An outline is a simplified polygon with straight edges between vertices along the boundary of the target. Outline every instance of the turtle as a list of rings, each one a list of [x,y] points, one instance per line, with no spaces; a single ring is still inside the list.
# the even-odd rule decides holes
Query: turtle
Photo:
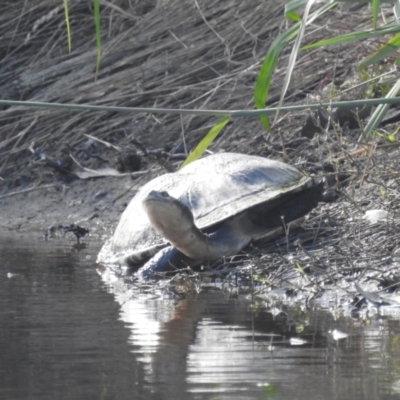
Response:
[[[216,153],[191,163],[176,172],[161,175],[144,185],[133,198],[123,213],[113,236],[105,243],[98,256],[98,262],[105,264],[115,263],[138,269],[139,273],[145,276],[153,276],[161,272],[171,272],[183,268],[214,262],[225,257],[235,255],[252,242],[258,242],[283,225],[302,217],[316,207],[322,196],[324,183],[304,174],[291,165],[278,161],[258,156],[235,153]]]

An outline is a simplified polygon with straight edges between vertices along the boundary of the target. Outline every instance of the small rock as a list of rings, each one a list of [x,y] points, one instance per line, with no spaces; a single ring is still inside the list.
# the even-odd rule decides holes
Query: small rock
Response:
[[[303,339],[295,337],[291,337],[293,338],[290,338],[290,345],[294,346],[298,346],[303,345],[307,343],[307,341]]]
[[[348,337],[348,334],[344,332],[340,331],[336,329],[330,331],[329,332],[332,336],[333,339],[338,341],[339,340],[344,339]]]
[[[376,223],[379,221],[386,220],[388,216],[388,212],[384,210],[378,209],[374,210],[367,210],[363,218],[372,224]]]

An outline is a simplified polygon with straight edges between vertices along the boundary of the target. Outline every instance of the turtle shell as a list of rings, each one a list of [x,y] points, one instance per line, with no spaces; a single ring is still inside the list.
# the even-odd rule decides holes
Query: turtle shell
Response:
[[[121,257],[133,253],[138,254],[147,252],[165,243],[165,239],[154,230],[142,206],[142,199],[152,190],[165,191],[188,206],[193,213],[196,226],[201,229],[209,228],[239,213],[259,205],[276,199],[289,192],[298,192],[313,185],[313,179],[303,174],[294,167],[281,162],[256,156],[233,153],[218,153],[196,161],[176,172],[160,176],[149,182],[140,189],[122,214],[120,221],[112,238],[105,244],[98,257],[98,261],[105,262],[113,262]]]

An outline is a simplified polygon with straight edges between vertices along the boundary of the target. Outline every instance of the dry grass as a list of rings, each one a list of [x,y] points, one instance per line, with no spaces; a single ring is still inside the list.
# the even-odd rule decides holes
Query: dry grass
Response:
[[[219,2],[209,0],[200,2],[171,0],[148,1],[118,0],[103,2],[101,13],[103,52],[99,79],[94,81],[96,51],[92,8],[90,2],[70,1],[70,11],[73,52],[68,54],[65,20],[60,0],[44,0],[38,3],[4,0],[0,22],[1,43],[0,82],[2,99],[25,100],[66,103],[141,107],[239,109],[253,108],[252,93],[259,66],[271,42],[285,27],[283,20],[283,1],[266,3],[262,0]],[[155,117],[145,115],[78,112],[10,107],[0,112],[0,175],[4,180],[27,167],[27,150],[32,142],[47,154],[55,154],[63,141],[73,146],[83,146],[87,141],[86,134],[123,146],[130,146],[133,138],[140,140],[148,147],[179,144],[183,132],[190,145],[195,145],[216,120],[186,116],[181,118],[174,116]],[[346,54],[346,61],[341,56],[344,47],[328,52],[311,52],[300,57],[290,93],[293,102],[303,101],[308,92],[344,73],[350,59],[357,57],[357,49],[352,45],[351,54]],[[229,128],[230,136],[242,133],[249,135],[250,142],[255,132],[263,131],[257,120],[242,120]],[[274,103],[279,97],[280,86],[285,70],[285,56],[272,88],[269,102]],[[352,16],[352,25],[369,23],[368,9]],[[338,32],[349,28],[339,19],[344,11],[336,10],[333,15],[339,17],[330,27]],[[309,37],[319,37],[324,21],[320,25],[311,27]]]

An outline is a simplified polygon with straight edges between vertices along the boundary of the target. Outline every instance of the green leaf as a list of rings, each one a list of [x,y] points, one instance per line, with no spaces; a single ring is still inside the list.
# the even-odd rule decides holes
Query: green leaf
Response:
[[[68,0],[64,0],[64,9],[66,25],[67,33],[68,47],[68,51],[71,52],[72,50],[72,44],[70,26],[69,16],[68,5]]]
[[[342,2],[359,3],[371,3],[372,0],[337,0],[335,1]],[[393,3],[398,0],[380,0],[380,3]],[[330,1],[328,0],[321,0],[324,1]]]
[[[329,3],[315,11],[312,15],[309,15],[312,7],[316,0],[308,0],[304,12],[302,21],[299,25],[299,29],[292,50],[291,54],[289,59],[288,66],[281,93],[280,99],[278,105],[275,119],[283,105],[284,100],[291,78],[295,65],[296,60],[300,47],[301,42],[303,38],[306,26],[333,6]]]
[[[375,30],[376,31],[369,30],[357,32],[345,35],[324,40],[302,47],[301,50],[306,50],[318,48],[325,46],[328,46],[336,44],[340,44],[349,41],[360,39],[383,36],[383,35],[397,33],[400,31],[400,26],[397,25],[389,27]]]
[[[298,34],[300,27],[300,23],[298,22],[281,35],[274,40],[269,49],[261,67],[256,84],[254,94],[255,105],[259,109],[265,108],[266,103],[272,78],[274,72],[281,52]],[[330,9],[336,6],[336,2],[325,0],[327,4],[315,11],[306,22],[308,24],[312,22]],[[270,130],[270,124],[266,115],[259,117],[266,129]],[[302,0],[295,4],[306,4],[308,1]]]
[[[379,104],[372,115],[369,120],[366,126],[365,126],[363,134],[360,136],[359,141],[367,141],[367,140],[371,134],[381,122],[387,111],[390,106],[389,104]],[[391,98],[395,97],[400,90],[400,78],[393,86],[385,98]]]
[[[298,10],[300,8],[301,8],[305,7],[308,1],[309,0],[292,0],[285,5],[285,15],[287,18],[287,15]]]
[[[300,45],[303,38],[310,10],[312,6],[316,0],[309,0],[304,11],[303,18],[302,22],[300,23],[299,27],[289,60],[287,70],[283,84],[283,87],[281,91],[280,99],[278,105],[278,110],[275,116],[277,116],[281,107],[282,107],[287,90],[288,89],[292,74],[295,64]]]
[[[304,270],[301,265],[297,262],[295,264],[297,269],[298,269],[301,275],[306,276],[307,276],[306,272]]]
[[[230,116],[226,116],[216,124],[200,142],[196,147],[189,155],[183,163],[180,168],[182,168],[192,162],[198,159],[204,152],[230,120]]]
[[[400,2],[398,1],[396,1],[393,7],[393,12],[396,19],[397,20],[399,20],[400,16]]]
[[[278,49],[273,47],[274,43],[273,44],[267,53],[260,70],[255,88],[254,96],[255,104],[258,109],[262,109],[265,108],[266,100],[268,95],[272,77],[276,66],[278,61],[279,53]],[[267,116],[260,116],[261,120],[265,128],[269,131],[270,127],[269,120]]]
[[[286,18],[296,22],[300,22],[301,21],[301,17],[296,13],[294,12],[290,12],[286,14],[285,15]]]
[[[395,36],[382,46],[374,53],[366,58],[359,64],[359,68],[364,68],[381,60],[385,58],[389,55],[398,50],[400,46],[400,33],[399,33],[395,35]]]
[[[380,0],[372,0],[373,12],[373,29],[376,30],[377,26],[378,14],[379,10]]]
[[[293,0],[291,1],[285,5],[285,17],[296,22],[300,22],[302,19],[298,14],[296,11],[301,8],[305,7],[307,4],[309,0]]]
[[[97,79],[98,74],[100,66],[101,54],[101,37],[100,16],[100,0],[93,0],[94,2],[94,14],[95,26],[96,34],[97,54],[96,71],[95,75],[95,79]]]
[[[297,35],[300,24],[298,23],[274,40],[262,64],[255,88],[254,95],[255,104],[258,109],[263,109],[265,107],[273,74],[275,70],[279,57],[280,53],[287,44]],[[266,129],[270,129],[269,121],[267,116],[264,115],[260,117],[262,122]]]

